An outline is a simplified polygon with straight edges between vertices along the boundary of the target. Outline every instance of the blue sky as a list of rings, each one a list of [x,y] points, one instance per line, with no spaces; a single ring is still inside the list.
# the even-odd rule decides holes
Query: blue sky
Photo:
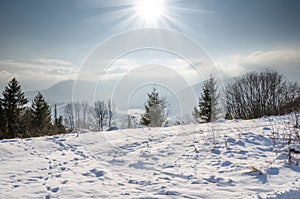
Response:
[[[113,35],[121,34],[122,32],[146,27],[139,22],[138,17],[132,17],[135,13],[133,6],[135,1],[117,0],[33,0],[0,0],[0,84],[2,89],[9,79],[15,76],[23,83],[25,90],[46,88],[59,81],[75,78],[80,66],[88,55],[97,45]],[[154,28],[163,28],[177,31],[192,38],[202,46],[225,77],[235,76],[253,70],[257,70],[267,67],[274,68],[285,73],[291,80],[299,80],[300,56],[300,1],[294,0],[210,0],[165,0],[165,11],[167,16],[164,22],[158,21]],[[128,64],[141,60],[142,56],[128,57]]]

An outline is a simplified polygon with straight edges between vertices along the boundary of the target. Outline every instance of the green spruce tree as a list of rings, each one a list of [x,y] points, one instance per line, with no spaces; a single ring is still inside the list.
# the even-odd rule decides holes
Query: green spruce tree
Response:
[[[200,120],[198,121],[203,122],[211,122],[216,120],[217,119],[218,111],[218,101],[219,95],[217,89],[217,84],[213,76],[209,76],[211,77],[206,81],[205,81],[202,89],[202,93],[200,99],[199,98],[198,111],[196,108],[194,111],[194,115],[198,115]]]
[[[57,124],[58,120],[57,115],[57,106],[55,103],[54,110],[54,124]]]
[[[54,112],[54,125],[56,133],[62,134],[66,133],[66,132],[65,128],[63,124],[63,120],[62,116],[59,116],[58,118],[57,113],[57,106],[55,103]]]
[[[4,108],[2,105],[1,98],[0,100],[0,139],[4,139],[8,137],[7,134],[7,123],[5,115]]]
[[[43,135],[52,134],[51,116],[51,112],[49,106],[45,100],[42,94],[39,92],[35,97],[32,103],[31,110],[32,116],[32,120],[31,122],[34,129],[34,136],[39,136]]]
[[[18,81],[14,78],[8,83],[8,84],[5,88],[2,94],[3,95],[3,99],[1,99],[2,109],[3,109],[3,113],[2,113],[6,119],[5,124],[6,122],[7,132],[6,138],[12,138],[17,137],[18,133],[21,133],[20,122],[22,115],[22,113],[28,101],[25,97],[24,93],[22,92],[21,87]]]
[[[164,121],[165,123],[167,115],[167,110],[166,102],[165,98],[159,96],[159,94],[156,88],[154,86],[153,89],[151,93],[147,93],[148,97],[148,99],[145,105],[145,113],[143,114],[140,122],[142,125],[154,127],[161,127]]]
[[[22,138],[31,137],[32,135],[32,122],[31,124],[32,118],[32,113],[30,107],[26,107],[24,111],[23,112],[20,122],[21,130],[19,134],[20,137]]]

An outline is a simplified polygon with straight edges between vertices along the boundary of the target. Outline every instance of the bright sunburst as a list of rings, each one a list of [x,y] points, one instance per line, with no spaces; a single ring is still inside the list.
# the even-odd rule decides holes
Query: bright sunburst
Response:
[[[134,7],[137,17],[138,17],[143,21],[146,23],[157,23],[160,18],[163,17],[165,9],[163,0],[136,0],[135,3]]]

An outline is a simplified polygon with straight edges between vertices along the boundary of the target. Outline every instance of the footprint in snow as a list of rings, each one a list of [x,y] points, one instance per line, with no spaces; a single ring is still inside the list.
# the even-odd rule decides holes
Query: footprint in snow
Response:
[[[229,143],[235,143],[237,141],[233,138],[230,137],[225,140]]]
[[[224,166],[229,166],[233,163],[229,161],[226,161],[221,164],[222,168]]]
[[[217,186],[235,186],[234,181],[230,179],[226,181],[225,179],[221,178],[217,178],[214,176],[212,176],[208,178],[202,178],[206,181],[210,183],[216,183]]]
[[[265,131],[270,130],[272,129],[268,127],[264,127],[263,130],[267,130]]]
[[[61,180],[61,184],[65,184],[69,182],[67,179],[62,181]]]
[[[123,160],[113,159],[107,162],[110,162],[108,163],[119,166],[123,166],[125,163],[125,161]]]
[[[239,140],[240,141],[237,141],[233,144],[238,145],[244,147],[245,147],[245,143]]]
[[[158,158],[154,156],[155,157],[151,157],[152,160],[157,161],[160,159]]]
[[[96,178],[104,176],[104,171],[102,171],[95,169],[90,170],[89,172],[81,174],[84,176],[89,176],[98,177]]]
[[[52,192],[55,193],[59,191],[59,187],[52,187],[54,188],[48,187],[47,189]]]

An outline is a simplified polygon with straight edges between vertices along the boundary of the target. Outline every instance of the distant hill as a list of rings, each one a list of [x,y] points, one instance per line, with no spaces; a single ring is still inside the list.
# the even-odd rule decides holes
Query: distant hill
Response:
[[[67,80],[53,85],[46,89],[40,91],[44,96],[48,103],[62,105],[67,103],[71,101],[73,96],[74,98],[75,101],[87,101],[92,104],[95,100],[106,100],[115,95],[114,94],[114,88],[117,82],[111,81],[107,81],[103,82],[100,87],[96,82],[81,81]],[[165,96],[169,105],[170,109],[170,114],[174,115],[190,113],[197,104],[198,99],[202,90],[203,82],[200,82],[190,87],[180,90],[176,93],[172,93],[168,90],[162,87],[158,89],[161,96]],[[147,85],[149,86],[142,87],[136,92],[131,94],[131,98],[123,100],[119,97],[123,94],[121,92],[118,99],[117,98],[116,104],[120,110],[133,109],[144,109],[144,105],[147,99],[147,92],[151,92],[152,85]],[[24,92],[29,101],[32,101],[38,91],[32,91]],[[74,87],[75,86],[77,94],[73,95]],[[225,84],[231,80],[229,79],[225,81],[224,80]]]
[[[48,103],[52,104],[57,103],[55,104],[60,104],[65,103],[71,101],[72,97],[72,93],[74,84],[74,80],[65,80],[67,81],[62,81],[44,90],[39,91],[44,95],[44,96],[48,102]],[[32,101],[38,91],[36,89],[35,91],[31,91],[25,92],[25,94],[29,101]]]

